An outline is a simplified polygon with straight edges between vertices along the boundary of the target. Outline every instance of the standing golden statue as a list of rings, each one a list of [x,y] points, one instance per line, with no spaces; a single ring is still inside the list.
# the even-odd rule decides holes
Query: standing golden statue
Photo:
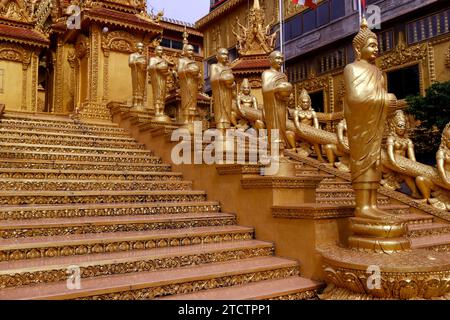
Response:
[[[263,72],[262,77],[262,88],[264,107],[264,114],[266,126],[268,133],[269,144],[273,142],[271,136],[271,130],[278,130],[279,134],[279,141],[280,150],[283,150],[289,143],[289,136],[294,135],[294,133],[286,130],[287,114],[287,106],[293,87],[288,81],[287,77],[281,70],[284,60],[282,53],[278,51],[273,51],[269,56],[271,67],[270,69]]]
[[[441,188],[434,183],[430,178],[422,176],[417,176],[416,181],[418,187],[425,199],[427,199],[430,204],[441,210],[446,210],[450,211],[450,195],[448,191]],[[450,124],[449,122],[443,130],[440,147],[436,154],[437,171],[440,178],[447,189],[450,189]],[[431,191],[435,191],[432,198]]]
[[[144,53],[144,49],[145,47],[143,43],[137,43],[136,46],[137,52],[131,54],[129,58],[129,67],[131,68],[132,84],[132,89],[133,93],[132,100],[132,106],[135,110],[142,111],[144,110],[144,101],[145,91],[147,80],[147,68],[148,62],[147,57]]]
[[[163,47],[158,45],[155,49],[155,56],[150,58],[148,67],[152,89],[153,94],[153,98],[155,110],[155,116],[153,120],[159,122],[170,122],[170,118],[164,113],[167,85],[167,78],[169,75],[169,64],[163,56]]]
[[[197,64],[193,59],[194,53],[194,47],[187,43],[183,48],[182,57],[178,60],[177,71],[180,86],[181,104],[181,119],[183,123],[187,125],[187,127],[191,129],[196,115],[198,95],[198,86],[201,75],[199,66]]]
[[[214,114],[217,129],[226,129],[230,128],[231,118],[231,112],[233,101],[233,93],[236,86],[231,68],[229,66],[229,54],[227,49],[223,48],[219,48],[216,55],[218,63],[211,65],[211,70],[210,75],[212,91]]]
[[[348,155],[350,151],[348,143],[347,130],[347,124],[345,118],[338,123],[336,130],[337,144],[327,144],[323,146],[324,151],[327,156],[328,162],[339,170],[343,172],[350,172],[349,165],[349,159]],[[336,157],[339,157],[339,162],[336,162]]]
[[[411,139],[408,138],[407,129],[407,120],[403,111],[397,110],[388,122],[389,126],[389,134],[387,140],[387,150],[388,160],[393,167],[396,168],[398,173],[389,170],[383,175],[383,179],[381,184],[393,190],[401,189],[401,183],[404,181],[412,192],[412,198],[420,198],[420,196],[415,183],[414,178],[406,174],[406,170],[397,163],[396,156],[404,156],[415,162],[416,161],[414,149],[414,145]]]
[[[300,96],[300,103],[295,108],[293,119],[297,130],[301,130],[299,124],[300,123],[307,125],[312,126],[317,129],[320,129],[317,115],[312,106],[311,98],[306,90],[302,89]],[[311,145],[309,141],[304,141],[301,145],[297,152],[307,157],[311,154]],[[319,161],[324,162],[320,145],[316,143],[312,143],[313,146]],[[295,148],[295,139],[293,143],[292,141],[290,144],[294,143]]]
[[[356,56],[356,61],[346,66],[344,73],[344,77],[346,93],[344,104],[344,112],[347,124],[350,153],[350,163],[353,187],[355,191],[356,203],[355,215],[361,218],[382,219],[391,215],[377,208],[377,192],[381,178],[381,170],[380,163],[382,138],[389,106],[396,107],[396,99],[394,95],[387,93],[382,72],[375,66],[378,50],[377,36],[368,28],[367,22],[364,17],[359,32],[353,40],[353,46]]]
[[[236,109],[231,113],[232,115],[231,121],[234,126],[246,130],[251,126],[255,129],[261,129],[265,128],[264,122],[258,119],[252,120],[247,118],[247,114],[245,110],[248,109],[259,110],[257,98],[251,94],[251,88],[249,80],[245,77],[241,84],[239,93],[237,94],[236,101]]]

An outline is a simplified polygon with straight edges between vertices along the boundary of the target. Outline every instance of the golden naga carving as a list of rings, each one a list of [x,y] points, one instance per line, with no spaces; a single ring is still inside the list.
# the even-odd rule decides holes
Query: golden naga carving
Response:
[[[287,76],[280,70],[284,60],[282,53],[278,51],[274,51],[268,56],[271,64],[271,68],[263,72],[262,77],[262,88],[264,107],[264,114],[265,122],[268,133],[269,142],[272,142],[272,130],[278,130],[279,134],[279,144],[281,151],[289,144],[291,148],[295,148],[295,146],[290,145],[291,137],[295,133],[291,131],[288,131],[286,127],[287,115],[287,105],[293,89],[292,84],[288,82]]]
[[[182,56],[178,61],[176,74],[179,80],[181,100],[181,119],[188,129],[192,129],[193,121],[195,120],[198,96],[199,81],[201,77],[200,68],[194,60],[194,47],[189,44],[184,44]]]
[[[345,118],[338,123],[336,130],[336,132],[338,143],[336,144],[328,144],[323,147],[325,153],[330,164],[334,166],[339,170],[345,172],[350,172],[349,163],[349,157],[348,155],[350,151],[349,148],[347,134],[347,124]],[[336,162],[336,157],[339,157],[339,162]]]
[[[167,79],[169,75],[169,64],[167,60],[163,57],[163,51],[164,51],[162,46],[157,46],[155,49],[155,56],[150,58],[149,61],[148,68],[150,76],[150,80],[152,88],[154,105],[155,111],[155,116],[152,120],[159,122],[170,122],[170,118],[164,113],[165,103],[167,88]]]
[[[409,139],[407,132],[407,120],[403,111],[397,110],[388,122],[389,128],[389,134],[387,140],[386,149],[389,163],[397,169],[396,171],[388,170],[383,175],[382,185],[393,190],[401,189],[401,183],[404,181],[412,192],[412,197],[419,198],[420,196],[415,183],[414,178],[406,174],[404,168],[398,165],[396,158],[396,156],[402,156],[406,157],[412,161],[416,161],[414,149],[414,145],[411,139]]]
[[[0,0],[0,17],[4,17],[9,19],[22,21],[27,22],[31,21],[28,11],[27,4],[23,1],[25,0]]]
[[[301,131],[299,124],[302,123],[309,126],[313,126],[314,128],[319,129],[319,123],[317,115],[312,106],[311,99],[308,92],[303,88],[299,98],[299,104],[296,106],[293,117],[295,126],[298,131]],[[312,153],[311,147],[311,143],[319,160],[319,161],[323,161],[322,153],[320,145],[316,143],[312,142],[305,138],[304,141],[296,151],[304,156],[308,156]],[[295,147],[295,136],[289,136],[290,141],[290,145]]]
[[[237,31],[233,28],[232,32],[235,36],[237,41],[237,47],[240,55],[242,56],[265,53],[268,54],[274,50],[277,32],[270,34],[272,22],[264,26],[265,14],[264,10],[260,6],[259,0],[254,0],[253,7],[251,8],[247,18],[248,23],[246,27],[241,24],[238,18],[236,19]]]
[[[440,185],[431,179],[431,177],[419,176],[416,179],[416,183],[424,197],[428,200],[428,202],[438,209],[450,211],[450,135],[450,122],[444,129],[441,140],[441,144],[437,153],[436,152],[437,172],[441,181]],[[431,193],[432,191],[436,191],[433,194],[433,199]]]
[[[147,81],[147,67],[148,63],[146,55],[144,53],[144,49],[145,47],[143,43],[137,43],[136,46],[137,52],[131,54],[129,58],[129,67],[131,68],[132,84],[133,95],[132,98],[132,106],[135,110],[139,111],[143,111],[144,107],[144,101],[145,89]]]
[[[234,76],[230,67],[229,66],[229,54],[227,49],[223,48],[219,48],[216,55],[218,63],[211,65],[211,71],[210,75],[213,99],[213,103],[216,126],[219,129],[226,129],[230,128],[231,118],[231,112],[233,100],[233,93],[236,86]]]

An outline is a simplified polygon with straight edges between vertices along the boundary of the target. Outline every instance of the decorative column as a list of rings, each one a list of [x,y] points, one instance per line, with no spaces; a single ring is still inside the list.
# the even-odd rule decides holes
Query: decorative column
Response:
[[[55,80],[54,84],[55,90],[53,111],[57,113],[63,113],[63,101],[64,79],[63,74],[64,52],[64,48],[62,40],[58,38],[57,45],[56,53],[55,70]]]

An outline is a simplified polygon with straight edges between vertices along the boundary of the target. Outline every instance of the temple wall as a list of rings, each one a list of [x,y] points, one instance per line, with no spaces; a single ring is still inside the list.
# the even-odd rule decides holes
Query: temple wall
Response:
[[[22,63],[18,62],[8,61],[0,61],[0,70],[3,70],[4,73],[3,78],[3,90],[0,91],[0,101],[6,105],[6,110],[11,110],[20,111],[22,104],[20,97],[22,97],[22,77],[16,76],[22,74]]]
[[[131,73],[130,69],[128,65],[128,55],[118,52],[111,52],[110,55],[109,72],[110,76],[109,87],[109,95],[110,101],[127,101],[131,99],[132,95]]]

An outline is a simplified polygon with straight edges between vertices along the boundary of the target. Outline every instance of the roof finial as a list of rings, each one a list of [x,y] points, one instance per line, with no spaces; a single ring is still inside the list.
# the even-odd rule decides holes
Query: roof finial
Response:
[[[253,9],[258,9],[259,11],[260,7],[260,3],[259,0],[254,0]]]

